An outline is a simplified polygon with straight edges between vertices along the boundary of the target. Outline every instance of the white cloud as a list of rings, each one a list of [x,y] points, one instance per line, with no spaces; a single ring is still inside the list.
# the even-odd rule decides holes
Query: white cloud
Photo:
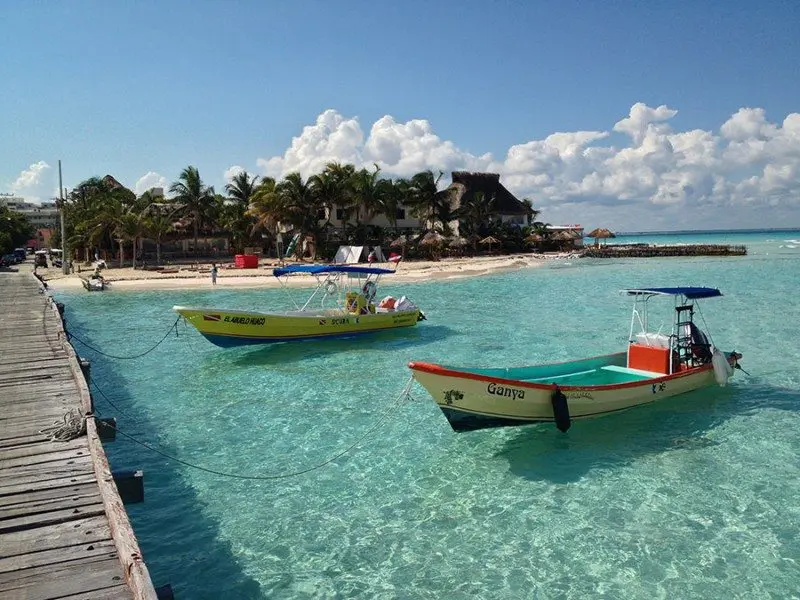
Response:
[[[441,139],[427,120],[415,119],[402,123],[387,115],[375,121],[366,137],[357,117],[348,118],[328,109],[298,135],[283,155],[258,159],[257,164],[268,174],[277,178],[295,170],[306,176],[322,171],[328,162],[354,163],[357,167],[378,164],[386,176],[409,176],[423,170],[470,170],[499,172],[503,183],[519,197],[528,197],[554,215],[573,214],[571,221],[596,213],[605,216],[604,222],[631,223],[635,215],[657,213],[663,218],[687,220],[679,226],[699,226],[690,220],[700,213],[708,219],[718,213],[715,224],[741,218],[740,226],[750,225],[748,210],[757,207],[780,207],[780,215],[795,214],[800,206],[800,112],[787,115],[781,123],[770,122],[762,108],[742,108],[724,122],[719,131],[696,129],[674,132],[671,122],[678,111],[663,105],[654,108],[638,102],[610,130],[558,132],[512,146],[500,161],[487,154],[475,155],[461,149],[452,141]],[[611,131],[623,134],[622,142],[614,142]]]
[[[245,171],[243,167],[236,165],[234,165],[225,170],[223,175],[225,183],[230,183],[233,178],[237,175]]]
[[[150,189],[155,187],[159,187],[163,189],[166,194],[167,190],[167,181],[165,177],[153,171],[150,171],[137,180],[134,187],[134,191],[137,196],[139,196]]]
[[[21,172],[11,186],[12,193],[16,194],[32,202],[40,202],[58,195],[58,183],[53,181],[53,177],[52,168],[44,161],[38,161]]]

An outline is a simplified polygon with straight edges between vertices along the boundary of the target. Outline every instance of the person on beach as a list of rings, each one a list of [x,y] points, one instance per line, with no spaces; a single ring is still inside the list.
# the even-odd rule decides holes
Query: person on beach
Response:
[[[368,262],[370,265],[375,262],[376,258],[376,253],[374,248],[372,248],[368,255]]]
[[[211,269],[210,274],[211,272],[211,277],[212,285],[216,285],[217,275],[218,272],[217,267],[215,263],[212,263]]]

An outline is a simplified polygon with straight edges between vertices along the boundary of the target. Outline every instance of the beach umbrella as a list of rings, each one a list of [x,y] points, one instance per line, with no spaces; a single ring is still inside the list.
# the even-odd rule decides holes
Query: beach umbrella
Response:
[[[587,237],[595,238],[595,244],[599,246],[599,239],[616,238],[615,234],[609,230],[605,228],[596,228],[587,235]]]
[[[544,239],[542,235],[538,233],[532,233],[525,238],[527,242],[532,243],[536,243],[540,242]]]
[[[501,242],[492,236],[488,236],[478,241],[480,242],[477,242],[481,245],[488,245],[488,246],[489,251],[491,251],[491,245],[494,244],[498,244]]]
[[[424,246],[435,245],[440,243],[444,240],[444,236],[434,231],[426,233],[420,241],[419,244]]]
[[[389,245],[391,247],[404,247],[407,243],[407,237],[404,235],[402,235],[390,242]]]

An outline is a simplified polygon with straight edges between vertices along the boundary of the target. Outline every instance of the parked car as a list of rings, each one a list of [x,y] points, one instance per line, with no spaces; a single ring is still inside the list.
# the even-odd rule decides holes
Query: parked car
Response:
[[[7,254],[2,256],[1,261],[2,259],[3,266],[10,266],[15,265],[19,262],[14,254]]]

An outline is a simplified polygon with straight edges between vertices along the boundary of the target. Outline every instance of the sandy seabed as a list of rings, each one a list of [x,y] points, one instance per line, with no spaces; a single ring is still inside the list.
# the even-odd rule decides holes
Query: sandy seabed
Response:
[[[438,261],[402,261],[390,279],[395,282],[418,282],[464,278],[506,271],[539,266],[545,263],[546,259],[571,257],[567,255],[514,254],[510,255],[443,259]],[[110,267],[101,271],[111,290],[138,290],[211,288],[210,263],[204,261],[197,269],[192,265],[172,266],[169,270],[178,269],[178,271],[165,273],[149,270]],[[279,266],[277,262],[262,261],[258,269],[238,269],[228,264],[220,263],[216,287],[234,288],[280,287],[281,281],[272,275],[272,268]],[[37,272],[47,283],[50,288],[56,290],[72,290],[82,288],[81,277],[89,277],[93,267],[81,265],[82,272],[64,275],[56,268],[39,268]],[[309,277],[288,278],[287,285],[314,287],[317,281]],[[393,269],[393,263],[376,263],[372,266]],[[26,268],[33,268],[27,263]]]

